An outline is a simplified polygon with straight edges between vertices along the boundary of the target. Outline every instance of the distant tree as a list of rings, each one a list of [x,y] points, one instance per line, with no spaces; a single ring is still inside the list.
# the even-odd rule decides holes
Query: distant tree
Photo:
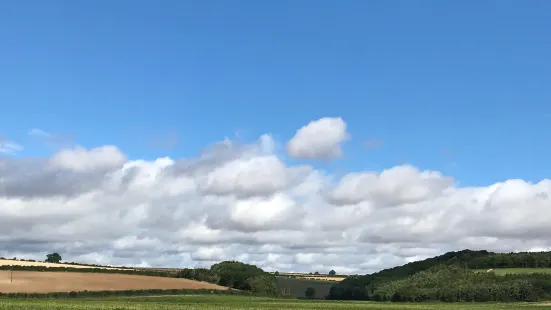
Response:
[[[62,257],[57,253],[46,254],[46,258],[45,262],[52,263],[60,263],[62,259]]]
[[[316,298],[315,297],[316,292],[315,289],[313,287],[308,287],[305,291],[305,296],[310,299]]]
[[[317,271],[313,274],[318,275],[319,275],[319,272]]]
[[[219,263],[218,263],[211,266],[210,270],[215,273],[219,276],[219,285],[230,287],[241,290],[249,290],[251,289],[250,285],[247,281],[247,279],[258,276],[262,276],[268,274],[257,266],[235,261],[224,261]]]
[[[335,276],[336,274],[337,273],[333,270],[332,270],[327,274],[330,276]]]
[[[276,275],[274,276],[279,276],[280,275],[278,271],[277,270],[274,274]]]

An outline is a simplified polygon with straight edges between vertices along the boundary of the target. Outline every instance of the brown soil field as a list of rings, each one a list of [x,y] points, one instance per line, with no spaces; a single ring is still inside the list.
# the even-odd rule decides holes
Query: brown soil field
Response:
[[[90,273],[66,272],[44,272],[22,271],[13,271],[13,282],[10,282],[10,271],[0,271],[0,292],[11,293],[15,292],[38,293],[80,291],[123,290],[158,289],[198,289],[227,290],[227,288],[210,283],[178,278],[170,278],[135,275]]]

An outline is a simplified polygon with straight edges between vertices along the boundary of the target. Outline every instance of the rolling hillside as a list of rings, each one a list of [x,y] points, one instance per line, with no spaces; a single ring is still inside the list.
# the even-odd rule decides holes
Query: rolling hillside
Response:
[[[478,251],[465,250],[456,252],[449,252],[442,255],[420,261],[409,263],[404,265],[382,270],[378,272],[361,276],[351,276],[332,286],[329,296],[330,299],[370,300],[374,299],[375,290],[394,282],[397,286],[398,282],[419,273],[443,266],[458,266],[463,269],[470,269],[469,274],[479,274],[486,273],[490,268],[495,271],[487,277],[498,275],[507,275],[508,279],[512,281],[527,281],[534,285],[534,289],[543,285],[542,290],[547,290],[547,279],[543,275],[540,282],[532,283],[530,279],[525,277],[526,274],[541,273],[549,273],[551,266],[551,252],[494,253],[482,250]],[[473,282],[468,285],[475,285],[477,281],[487,281],[486,277],[476,277],[470,278]],[[428,279],[438,279],[432,276]]]

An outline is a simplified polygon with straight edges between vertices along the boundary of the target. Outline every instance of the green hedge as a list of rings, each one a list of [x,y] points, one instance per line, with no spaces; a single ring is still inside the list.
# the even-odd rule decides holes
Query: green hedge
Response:
[[[90,273],[97,273],[120,274],[130,274],[150,276],[171,277],[175,277],[174,273],[157,271],[141,270],[122,270],[112,269],[90,268],[82,268],[60,267],[33,266],[10,265],[4,265],[0,266],[0,270],[26,271],[51,272],[67,272]]]
[[[78,291],[64,292],[42,293],[0,293],[0,298],[21,299],[67,299],[82,298],[105,297],[143,296],[176,295],[188,295],[192,294],[197,295],[213,294],[214,295],[228,295],[251,296],[251,292],[232,290],[219,290],[197,289],[151,289],[149,290],[133,290],[111,291],[106,290],[102,291]]]

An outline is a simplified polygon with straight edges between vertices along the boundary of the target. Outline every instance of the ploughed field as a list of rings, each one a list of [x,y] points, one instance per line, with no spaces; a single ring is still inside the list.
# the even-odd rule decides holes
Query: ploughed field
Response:
[[[127,310],[125,309],[142,310],[158,309],[169,310],[189,310],[193,309],[214,310],[240,310],[267,309],[312,310],[331,309],[344,310],[348,309],[383,310],[406,310],[410,309],[425,310],[447,309],[454,310],[475,310],[479,309],[492,310],[502,309],[521,310],[551,309],[551,307],[540,304],[520,303],[419,303],[415,304],[407,303],[346,302],[328,301],[308,301],[245,297],[227,296],[160,296],[158,297],[131,297],[96,300],[91,299],[85,300],[20,300],[0,299],[0,310],[27,310],[36,309],[47,310],[54,309],[58,310],[81,309],[93,310],[98,309]]]
[[[90,273],[66,272],[45,272],[23,271],[13,271],[12,278],[10,282],[10,275],[11,271],[0,271],[0,292],[5,293],[39,293],[62,292],[76,291],[131,290],[164,289],[199,289],[226,290],[228,288],[209,283],[179,278],[156,277],[150,276],[118,274]]]

